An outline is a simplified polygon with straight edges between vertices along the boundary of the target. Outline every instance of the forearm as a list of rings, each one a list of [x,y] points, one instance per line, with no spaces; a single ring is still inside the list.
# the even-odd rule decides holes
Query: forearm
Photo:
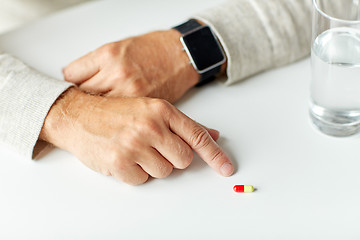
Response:
[[[196,18],[212,26],[217,33],[228,57],[227,68],[227,85],[265,70],[290,63],[302,58],[309,54],[310,50],[311,32],[311,0],[300,0],[296,1],[280,0],[231,0],[195,15]]]

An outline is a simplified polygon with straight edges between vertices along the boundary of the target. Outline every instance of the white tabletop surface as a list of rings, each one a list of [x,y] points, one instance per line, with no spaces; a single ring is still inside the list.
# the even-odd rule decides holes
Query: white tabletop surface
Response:
[[[218,175],[197,156],[187,170],[175,170],[171,176],[165,179],[152,179],[144,185],[133,187],[89,170],[72,155],[57,148],[37,161],[26,160],[4,147],[0,147],[0,239],[178,239],[360,239],[360,141],[358,137],[339,139],[323,135],[313,128],[308,117],[308,88],[310,76],[309,59],[289,66],[258,75],[241,83],[227,87],[218,82],[189,92],[177,105],[186,114],[205,125],[220,130],[222,137],[219,142],[232,158],[237,170],[233,177],[225,178]],[[0,45],[32,66],[52,76],[62,79],[61,68],[71,61],[105,43],[136,34],[157,29],[164,29],[181,22],[193,13],[222,0],[177,1],[141,0],[125,1],[109,0],[90,3],[57,14],[0,37]],[[258,189],[250,194],[236,194],[231,188],[236,184],[252,184]]]

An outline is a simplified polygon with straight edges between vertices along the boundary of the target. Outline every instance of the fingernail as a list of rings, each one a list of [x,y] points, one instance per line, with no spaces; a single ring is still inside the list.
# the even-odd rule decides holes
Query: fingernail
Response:
[[[230,163],[225,163],[221,166],[220,171],[223,176],[231,176],[233,174],[234,168],[232,164]]]
[[[214,129],[208,129],[208,131],[214,140],[217,141],[218,140],[220,136],[220,132]]]
[[[218,136],[220,136],[220,132],[218,130],[214,129],[211,129],[216,132]]]

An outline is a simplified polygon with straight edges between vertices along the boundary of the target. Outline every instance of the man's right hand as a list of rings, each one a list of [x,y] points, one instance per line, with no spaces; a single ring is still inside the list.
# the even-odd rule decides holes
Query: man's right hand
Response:
[[[70,88],[55,102],[47,116],[40,135],[40,139],[47,141],[74,154],[86,165],[94,170],[116,178],[133,185],[141,184],[147,181],[149,175],[158,178],[163,178],[168,176],[174,168],[184,169],[191,163],[193,156],[193,149],[210,166],[223,176],[230,176],[234,170],[231,162],[225,153],[215,142],[218,137],[218,132],[205,128],[189,118],[165,100],[146,98],[108,98],[88,95],[75,88]]]

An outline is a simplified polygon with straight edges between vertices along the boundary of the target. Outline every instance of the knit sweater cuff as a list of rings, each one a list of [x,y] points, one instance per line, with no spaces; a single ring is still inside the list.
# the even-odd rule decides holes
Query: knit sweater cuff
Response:
[[[32,158],[34,147],[38,140],[39,135],[48,112],[52,105],[63,92],[72,85],[72,84],[49,77],[27,66],[19,60],[7,54],[0,54],[0,141],[28,158]]]

